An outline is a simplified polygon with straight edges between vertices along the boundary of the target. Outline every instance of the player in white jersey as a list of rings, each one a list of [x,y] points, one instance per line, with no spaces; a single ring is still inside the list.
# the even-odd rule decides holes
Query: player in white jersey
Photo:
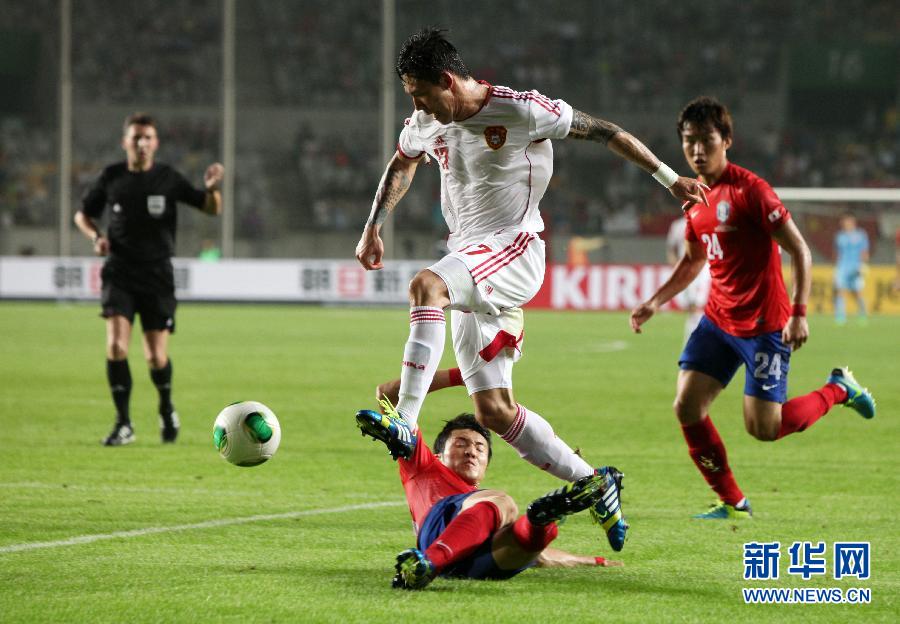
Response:
[[[684,331],[685,342],[700,322],[706,304],[710,286],[710,274],[708,264],[706,264],[691,284],[675,298],[687,312]],[[666,247],[667,261],[673,266],[677,264],[685,253],[685,236],[686,218],[683,216],[672,222],[667,236]]]
[[[442,210],[451,233],[448,243],[451,253],[415,276],[410,285],[410,334],[404,351],[398,402],[388,415],[414,433],[419,412],[445,347],[445,308],[451,308],[453,345],[462,378],[474,402],[477,419],[513,446],[525,460],[566,481],[574,481],[596,471],[557,436],[545,418],[515,402],[511,387],[512,364],[521,354],[523,335],[523,306],[537,293],[545,274],[544,245],[538,234],[544,229],[538,206],[552,174],[552,139],[574,138],[597,141],[651,173],[681,201],[704,202],[704,187],[697,180],[678,176],[637,139],[614,124],[577,111],[563,100],[553,100],[534,91],[520,92],[474,80],[451,42],[438,29],[424,29],[404,42],[395,68],[416,110],[406,122],[395,153],[380,182],[368,221],[356,249],[356,257],[366,270],[382,269],[383,245],[379,233],[382,223],[406,192],[419,163],[429,156],[440,168]],[[596,514],[615,550],[621,549],[627,528],[618,505],[618,488],[611,470],[597,469],[608,490],[606,505],[597,505]]]

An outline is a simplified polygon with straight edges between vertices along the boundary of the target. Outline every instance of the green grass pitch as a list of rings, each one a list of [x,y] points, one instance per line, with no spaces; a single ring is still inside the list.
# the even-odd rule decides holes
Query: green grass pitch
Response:
[[[391,590],[393,556],[414,542],[396,470],[383,447],[359,436],[352,419],[357,408],[371,407],[375,383],[397,375],[408,324],[405,309],[181,305],[172,344],[175,402],[183,420],[182,436],[174,447],[160,445],[153,387],[135,334],[130,359],[133,378],[132,415],[139,440],[127,448],[103,448],[99,443],[113,419],[103,360],[104,328],[95,305],[0,303],[0,401],[0,622],[662,622],[771,621],[896,622],[900,616],[900,543],[897,526],[900,481],[898,365],[900,318],[873,318],[867,327],[836,328],[829,317],[811,317],[812,340],[791,359],[791,396],[819,387],[832,366],[848,363],[879,400],[879,415],[870,423],[839,407],[808,431],[775,443],[758,442],[744,432],[740,413],[741,377],[722,394],[712,413],[725,442],[737,477],[757,513],[750,523],[705,523],[689,519],[714,499],[689,458],[671,407],[683,318],[673,313],[655,318],[641,337],[629,333],[625,315],[527,312],[525,354],[515,371],[517,400],[548,417],[559,435],[597,464],[614,464],[626,473],[623,507],[632,526],[619,569],[531,570],[508,582],[438,581],[420,594]],[[281,449],[271,462],[255,468],[237,468],[221,460],[212,445],[212,422],[223,405],[242,399],[262,400],[278,414],[283,430]],[[827,575],[806,581],[786,573],[790,543],[807,541],[837,541],[871,541],[871,579],[833,579],[830,560]],[[741,587],[870,587],[870,605],[744,605]],[[523,507],[558,483],[521,460],[498,439],[485,487],[505,488]],[[743,543],[781,541],[780,580],[743,581]],[[607,543],[585,514],[565,523],[556,546],[578,552],[611,556]],[[464,391],[454,388],[428,397],[420,422],[430,442],[441,420],[471,407]],[[449,343],[444,364],[453,362]]]

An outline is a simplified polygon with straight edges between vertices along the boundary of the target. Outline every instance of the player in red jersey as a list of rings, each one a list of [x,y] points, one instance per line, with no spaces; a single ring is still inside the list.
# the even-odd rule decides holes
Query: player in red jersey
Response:
[[[604,497],[603,476],[592,475],[571,483],[532,502],[526,514],[519,516],[515,502],[504,491],[478,488],[492,455],[490,432],[477,422],[473,414],[462,414],[447,422],[435,440],[433,453],[422,439],[420,431],[410,429],[403,419],[363,409],[355,417],[363,434],[385,442],[394,456],[411,441],[415,448],[408,458],[399,457],[400,476],[412,516],[418,546],[398,554],[393,587],[421,590],[437,576],[479,579],[507,579],[530,567],[571,567],[585,565],[616,566],[622,563],[609,561],[601,557],[581,556],[547,547],[557,535],[557,521],[567,515],[590,508]]]
[[[875,403],[869,391],[860,387],[847,368],[835,368],[823,388],[787,401],[787,380],[791,350],[800,348],[809,338],[806,304],[810,288],[810,251],[786,208],[766,181],[751,172],[727,161],[727,151],[732,143],[732,120],[726,107],[714,99],[702,96],[687,104],[679,118],[677,128],[686,159],[700,180],[712,188],[707,194],[709,205],[686,204],[686,251],[669,278],[651,298],[631,311],[631,328],[637,333],[659,308],[687,287],[708,261],[712,280],[704,317],[690,337],[679,360],[680,367],[674,410],[681,424],[692,459],[720,500],[707,512],[694,517],[711,519],[750,518],[752,511],[729,466],[724,445],[708,414],[712,403],[741,365],[746,367],[743,409],[746,431],[759,440],[771,441],[808,428],[838,402],[871,419],[875,414]],[[779,245],[791,257],[794,287],[790,300],[783,281]]]

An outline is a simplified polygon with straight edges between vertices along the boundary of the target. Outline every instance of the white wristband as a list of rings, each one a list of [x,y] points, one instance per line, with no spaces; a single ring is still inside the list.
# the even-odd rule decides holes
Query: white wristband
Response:
[[[665,164],[661,162],[659,168],[652,175],[652,177],[665,187],[670,188],[678,179],[678,174]]]

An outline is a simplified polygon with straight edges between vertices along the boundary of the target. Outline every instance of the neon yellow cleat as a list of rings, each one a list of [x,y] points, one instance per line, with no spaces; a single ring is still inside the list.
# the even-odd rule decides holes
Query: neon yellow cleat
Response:
[[[752,519],[752,510],[749,501],[745,500],[743,504],[739,507],[727,504],[720,500],[711,505],[707,512],[696,515],[692,518],[699,519],[726,520],[747,520]]]

